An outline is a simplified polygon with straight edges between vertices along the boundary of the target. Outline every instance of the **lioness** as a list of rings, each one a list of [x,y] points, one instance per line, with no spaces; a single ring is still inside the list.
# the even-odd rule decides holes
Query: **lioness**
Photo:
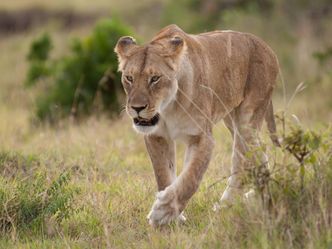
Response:
[[[127,96],[126,110],[133,121],[134,129],[143,134],[147,150],[152,162],[159,192],[148,216],[149,223],[154,226],[166,224],[175,219],[184,219],[182,213],[189,200],[196,191],[208,166],[214,145],[212,126],[222,119],[234,138],[231,173],[226,189],[221,197],[220,203],[230,202],[241,192],[242,178],[240,173],[248,169],[250,162],[246,155],[251,146],[258,146],[257,133],[260,129],[265,117],[273,142],[278,143],[271,99],[279,68],[276,56],[269,46],[254,35],[231,31],[216,31],[195,35],[187,34],[174,24],[163,28],[147,45],[138,46],[132,37],[121,37],[115,48],[119,61],[119,69],[122,73],[122,83]],[[185,165],[181,174],[177,177],[175,171],[175,140],[181,140],[186,144]],[[256,155],[262,163],[267,163],[264,154]]]

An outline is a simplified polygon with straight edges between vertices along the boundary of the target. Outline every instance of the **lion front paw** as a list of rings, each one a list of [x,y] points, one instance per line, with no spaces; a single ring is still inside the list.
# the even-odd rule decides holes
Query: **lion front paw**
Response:
[[[161,226],[167,224],[171,223],[170,222],[178,219],[180,221],[185,221],[185,217],[183,215],[180,210],[180,205],[179,205],[175,191],[170,186],[163,191],[161,191],[157,194],[156,198],[157,198],[152,207],[150,212],[147,217],[149,221],[149,224],[153,226],[154,227]]]

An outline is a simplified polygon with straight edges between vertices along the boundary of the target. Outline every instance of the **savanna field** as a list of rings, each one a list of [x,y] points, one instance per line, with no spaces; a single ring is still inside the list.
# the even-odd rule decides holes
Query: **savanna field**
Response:
[[[332,249],[332,29],[332,17],[331,2],[319,0],[315,4],[299,1],[251,1],[198,1],[180,0],[108,1],[100,0],[88,2],[82,0],[45,2],[37,0],[21,1],[5,1],[0,2],[0,8],[22,22],[32,24],[22,28],[16,22],[9,31],[5,29],[4,11],[0,21],[0,248],[233,248],[289,248]],[[221,122],[214,129],[216,145],[211,163],[198,190],[185,209],[187,220],[184,224],[172,224],[159,230],[150,227],[146,218],[154,201],[157,189],[151,164],[145,149],[143,137],[133,131],[130,120],[123,109],[124,100],[115,69],[110,73],[117,92],[117,106],[108,107],[107,91],[103,91],[103,108],[95,108],[99,95],[86,93],[84,105],[78,104],[80,91],[73,92],[74,100],[61,99],[62,112],[55,112],[51,104],[59,95],[64,97],[71,88],[51,88],[56,83],[66,85],[67,81],[61,81],[61,73],[86,57],[79,57],[80,51],[93,56],[95,44],[104,44],[92,37],[103,37],[95,28],[101,18],[105,29],[114,27],[105,20],[116,20],[128,29],[141,43],[148,41],[160,28],[174,22],[188,32],[196,33],[217,29],[230,29],[253,33],[263,38],[277,54],[282,72],[273,96],[279,137],[282,138],[282,148],[272,146],[264,124],[261,138],[264,149],[269,157],[270,173],[263,176],[265,180],[263,185],[257,184],[258,172],[254,169],[248,173],[247,188],[257,188],[258,194],[254,202],[240,202],[231,207],[214,212],[213,205],[220,198],[230,172],[232,147],[232,137]],[[52,49],[47,59],[47,68],[42,68],[45,77],[33,84],[27,84],[27,77],[35,81],[31,73],[31,65],[41,65],[29,55],[31,44],[47,33],[52,41]],[[35,21],[21,13],[36,6],[54,17]],[[87,86],[94,90],[103,74],[91,75],[92,82],[78,75],[78,86]],[[177,144],[177,171],[181,172],[184,156],[184,145]],[[55,13],[69,10],[75,13],[70,22],[62,22],[66,17]],[[114,62],[105,60],[99,70],[104,71]],[[88,71],[97,63],[89,61]],[[110,58],[116,56],[110,51]],[[101,61],[105,57],[97,55]]]

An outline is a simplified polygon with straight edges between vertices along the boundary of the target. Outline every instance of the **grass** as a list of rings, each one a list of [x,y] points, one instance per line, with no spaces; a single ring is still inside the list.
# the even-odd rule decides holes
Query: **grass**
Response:
[[[332,163],[329,159],[331,151],[331,131],[323,133],[322,148],[314,152],[316,161],[306,162],[306,180],[304,190],[300,190],[298,165],[289,153],[277,151],[277,156],[271,154],[273,165],[277,167],[272,176],[281,186],[270,183],[274,204],[273,208],[268,212],[258,199],[255,205],[236,204],[232,209],[226,209],[216,213],[212,211],[213,202],[217,201],[225,185],[224,176],[228,175],[229,168],[230,140],[226,130],[222,127],[216,129],[216,136],[220,142],[224,136],[224,143],[218,143],[212,162],[199,190],[189,204],[186,210],[188,221],[185,225],[173,225],[160,231],[150,228],[145,218],[153,201],[156,189],[153,174],[141,140],[131,130],[125,117],[108,126],[109,120],[92,118],[86,123],[79,126],[69,124],[63,129],[56,131],[46,128],[32,132],[30,140],[16,147],[14,152],[3,152],[0,156],[1,183],[3,191],[8,196],[7,200],[19,204],[11,205],[12,217],[16,219],[23,209],[22,203],[31,189],[30,202],[44,206],[35,217],[41,219],[24,220],[16,226],[1,231],[3,236],[0,242],[0,248],[193,248],[327,248],[332,239],[331,220]],[[46,212],[47,208],[44,199],[38,199],[38,193],[43,193],[54,186],[54,182],[58,182],[63,172],[70,172],[70,179],[64,184],[58,186],[59,193],[64,194],[72,188],[78,189],[66,202],[67,209],[55,208],[53,213]],[[313,176],[313,164],[321,170],[318,176]],[[18,188],[23,182],[25,189]],[[62,219],[56,219],[65,212]],[[54,204],[60,203],[55,197]],[[183,156],[181,146],[179,155]],[[36,208],[30,206],[29,212]],[[8,202],[0,201],[0,205]],[[3,213],[0,217],[7,217]],[[39,147],[35,144],[44,145]]]
[[[321,138],[318,148],[310,147],[310,154],[304,163],[305,176],[303,188],[301,184],[300,164],[289,152],[274,148],[264,135],[273,169],[269,185],[273,206],[263,206],[259,198],[254,206],[240,203],[229,209],[213,213],[212,206],[219,198],[226,185],[226,178],[229,174],[232,143],[227,129],[220,124],[214,130],[217,143],[211,163],[199,189],[190,202],[186,210],[187,222],[183,225],[174,224],[162,230],[154,230],[148,224],[146,218],[155,196],[156,186],[151,166],[141,137],[132,130],[129,119],[124,115],[115,120],[110,120],[104,117],[92,117],[77,125],[65,121],[57,127],[40,126],[31,122],[34,93],[22,88],[26,71],[25,56],[29,44],[38,30],[22,35],[16,35],[0,41],[0,50],[5,52],[0,54],[0,201],[0,248],[281,248],[332,248],[332,160],[332,135],[329,115],[331,108],[325,104],[330,94],[320,93],[312,87],[299,94],[290,105],[289,114],[296,113],[302,126],[287,125],[288,143],[293,144],[298,133],[291,133],[290,126],[294,126],[295,131],[305,131],[309,125]],[[68,37],[85,34],[89,31],[80,29],[67,33],[55,30],[56,54],[65,53],[64,45]],[[179,145],[177,165],[180,172],[183,161],[183,147]],[[277,110],[283,108],[282,97],[275,95]],[[69,176],[65,181],[61,180],[64,174]]]

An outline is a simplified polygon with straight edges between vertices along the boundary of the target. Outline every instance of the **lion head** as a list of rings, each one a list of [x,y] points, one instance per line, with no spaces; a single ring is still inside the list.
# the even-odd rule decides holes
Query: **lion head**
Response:
[[[145,45],[137,45],[133,37],[121,37],[117,43],[115,50],[118,56],[119,64],[119,69],[122,73],[122,83],[127,96],[126,105],[127,114],[133,119],[133,127],[139,132],[147,134],[155,131],[160,121],[160,115],[170,104],[174,100],[177,93],[178,85],[177,76],[180,60],[185,50],[185,41],[179,36],[163,37],[155,39]]]

